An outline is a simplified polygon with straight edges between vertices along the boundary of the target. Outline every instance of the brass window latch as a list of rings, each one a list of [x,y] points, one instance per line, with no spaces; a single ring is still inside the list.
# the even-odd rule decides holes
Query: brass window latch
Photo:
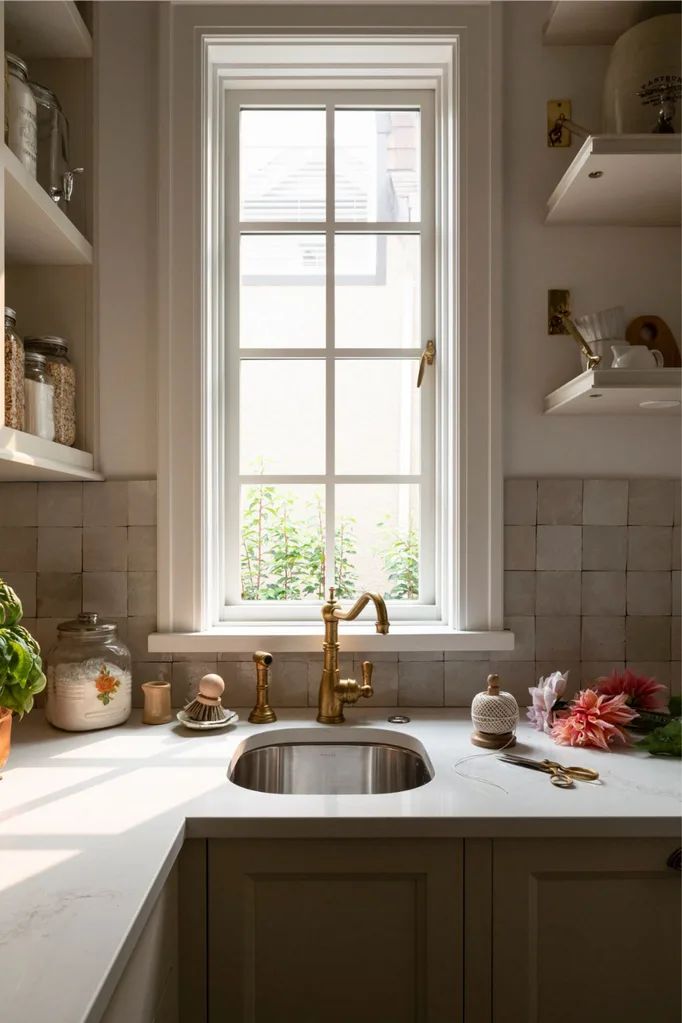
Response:
[[[427,343],[425,348],[421,355],[417,381],[417,387],[420,388],[422,384],[426,366],[432,366],[435,358],[435,344],[433,340],[429,340]]]

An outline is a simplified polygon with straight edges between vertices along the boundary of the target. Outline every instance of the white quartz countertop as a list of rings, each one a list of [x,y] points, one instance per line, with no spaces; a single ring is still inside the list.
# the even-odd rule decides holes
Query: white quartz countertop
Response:
[[[400,709],[412,719],[406,726],[387,723],[391,710],[348,710],[348,724],[331,728],[315,724],[313,710],[284,710],[274,726],[250,726],[243,711],[238,726],[209,734],[191,733],[177,725],[144,727],[137,711],[127,725],[102,732],[64,733],[50,727],[40,711],[14,725],[11,756],[0,783],[0,998],[2,1023],[97,1023],[185,837],[331,837],[674,837],[680,834],[681,763],[621,748],[611,753],[563,748],[521,723],[515,753],[598,769],[600,783],[578,783],[569,791],[555,788],[544,774],[500,763],[495,755],[470,745],[471,724],[467,711]],[[241,742],[259,732],[274,738],[281,729],[302,729],[320,739],[382,739],[425,749],[436,774],[422,789],[388,795],[288,796],[251,792],[227,782],[227,769]]]

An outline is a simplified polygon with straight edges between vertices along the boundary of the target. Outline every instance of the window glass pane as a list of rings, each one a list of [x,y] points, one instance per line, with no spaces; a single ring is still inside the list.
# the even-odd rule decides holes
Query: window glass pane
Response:
[[[325,153],[326,114],[324,110],[248,109],[240,111],[240,217],[242,221],[320,221],[325,219]]]
[[[241,600],[320,600],[324,599],[325,545],[325,513],[324,488],[307,485],[276,485],[261,483],[241,486],[241,519],[240,540]]]
[[[421,347],[420,306],[420,237],[415,235],[337,235],[335,239],[335,339],[337,347],[371,348],[388,347]]]
[[[420,112],[413,110],[336,110],[335,115],[335,216],[338,221],[414,222],[420,220]]]
[[[351,597],[365,590],[379,591],[387,600],[417,600],[419,595],[419,486],[412,484],[351,485],[343,484],[335,487],[335,522],[336,536],[335,559],[335,583],[345,597]]]
[[[336,422],[335,453],[337,474],[414,474],[420,472],[420,392],[416,386],[418,360],[410,359],[358,360],[336,360],[335,418]]]
[[[323,360],[278,360],[244,360],[241,364],[240,389],[240,472],[248,475],[261,470],[270,474],[323,474],[325,469],[325,365]]]
[[[243,235],[240,241],[240,346],[247,348],[304,348],[325,347],[325,235]]]

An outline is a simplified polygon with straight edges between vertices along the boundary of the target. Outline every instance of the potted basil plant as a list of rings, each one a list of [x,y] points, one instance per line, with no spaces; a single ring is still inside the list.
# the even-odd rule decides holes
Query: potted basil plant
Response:
[[[17,713],[20,717],[32,709],[35,695],[45,689],[46,679],[43,672],[39,646],[27,630],[19,623],[23,614],[22,602],[12,588],[0,579],[0,770],[4,766],[9,755],[12,714]]]

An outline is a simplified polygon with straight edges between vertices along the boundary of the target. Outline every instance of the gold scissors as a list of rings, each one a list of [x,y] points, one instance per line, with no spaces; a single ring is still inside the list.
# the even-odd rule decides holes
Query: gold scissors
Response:
[[[509,753],[503,753],[497,758],[505,762],[541,771],[551,775],[550,782],[557,787],[566,788],[573,787],[573,780],[594,781],[599,778],[599,773],[592,769],[577,767],[565,767],[559,763],[547,760],[538,761]]]

